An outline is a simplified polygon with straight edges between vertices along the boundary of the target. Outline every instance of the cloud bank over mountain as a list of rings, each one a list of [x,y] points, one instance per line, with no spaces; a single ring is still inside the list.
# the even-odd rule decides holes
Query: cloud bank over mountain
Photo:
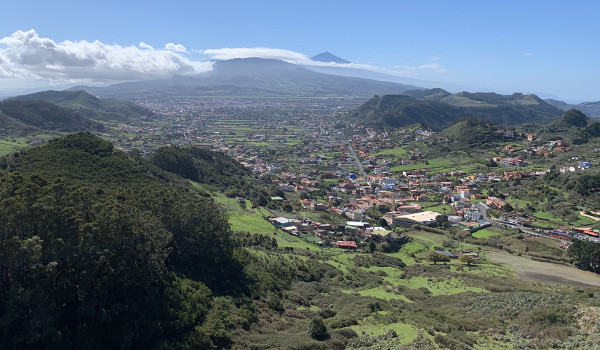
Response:
[[[99,41],[70,41],[56,42],[52,39],[40,37],[34,29],[28,31],[18,31],[9,36],[0,39],[0,77],[18,79],[22,78],[60,81],[85,82],[107,82],[164,78],[175,74],[188,75],[204,72],[212,69],[212,62],[206,62],[194,61],[183,55],[187,51],[183,45],[168,43],[164,49],[156,49],[147,44],[141,42],[139,46],[123,46],[116,44],[105,44]]]
[[[167,78],[177,75],[194,75],[212,70],[214,60],[223,60],[254,57],[280,60],[291,63],[306,66],[352,68],[372,71],[395,75],[415,76],[418,70],[427,69],[440,73],[446,72],[439,62],[414,67],[402,66],[398,68],[387,69],[367,64],[324,62],[313,60],[307,55],[289,50],[262,47],[250,48],[188,49],[184,45],[171,42],[158,49],[144,42],[140,42],[137,46],[124,46],[117,44],[107,44],[96,40],[91,42],[86,40],[57,42],[51,38],[41,37],[34,29],[26,31],[19,30],[8,36],[0,38],[0,87],[9,87],[16,82],[28,81],[30,85],[83,83],[95,85],[129,81],[135,81]],[[192,58],[199,53],[207,60],[200,60]]]

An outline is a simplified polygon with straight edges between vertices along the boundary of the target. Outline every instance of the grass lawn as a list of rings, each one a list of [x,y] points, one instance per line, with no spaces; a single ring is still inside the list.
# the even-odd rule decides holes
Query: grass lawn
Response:
[[[2,155],[12,153],[22,148],[27,146],[26,140],[22,139],[15,139],[15,141],[1,140],[0,141],[0,155]]]
[[[497,229],[492,227],[488,227],[488,228],[481,229],[472,233],[472,236],[476,238],[482,239],[486,239],[493,236],[498,236],[502,234],[500,230]]]
[[[395,157],[402,158],[408,155],[409,152],[407,151],[405,147],[397,147],[399,148],[387,149],[383,150],[376,154],[387,155],[391,155]]]
[[[424,210],[430,211],[434,211],[448,215],[454,212],[454,210],[450,205],[446,204],[440,204],[429,207],[424,207]]]
[[[276,238],[279,248],[283,248],[288,247],[296,249],[306,249],[314,251],[319,251],[317,250],[324,249],[312,244],[311,244],[300,238],[291,235],[281,231],[278,231],[277,235],[272,236]],[[328,249],[330,248],[325,248]]]
[[[480,293],[487,292],[485,289],[477,287],[466,286],[460,278],[430,278],[418,276],[409,279],[403,279],[396,281],[396,285],[402,285],[411,288],[411,289],[426,288],[430,291],[433,296],[444,295],[451,295],[466,292],[475,292]]]
[[[275,227],[261,216],[256,214],[245,214],[237,212],[229,211],[229,221],[231,228],[234,232],[246,232],[262,234],[267,234],[271,233],[275,231]]]
[[[449,239],[441,234],[423,231],[411,231],[407,233],[416,241],[422,244],[428,248],[428,250],[432,250],[434,246],[443,246],[444,242]]]
[[[417,329],[413,326],[408,324],[402,323],[380,324],[376,323],[376,319],[369,317],[364,320],[361,324],[349,327],[360,335],[364,333],[373,336],[377,336],[385,334],[391,330],[395,331],[398,337],[398,341],[402,344],[406,344],[411,342],[417,338]]]
[[[552,222],[561,225],[568,225],[581,226],[592,225],[596,223],[596,221],[590,218],[585,217],[580,215],[577,216],[577,221],[573,222],[568,222],[561,218],[556,216],[550,212],[546,211],[538,211],[533,214],[534,217]]]
[[[388,290],[385,287],[381,286],[373,288],[360,291],[356,292],[362,296],[368,296],[388,301],[391,300],[401,300],[405,302],[411,303],[413,302],[401,294],[394,293]],[[343,291],[346,292],[353,293],[356,291]]]

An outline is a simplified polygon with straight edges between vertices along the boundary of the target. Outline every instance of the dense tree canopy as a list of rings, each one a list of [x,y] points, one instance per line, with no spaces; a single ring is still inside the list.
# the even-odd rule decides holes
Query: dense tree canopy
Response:
[[[234,257],[235,244],[225,215],[211,199],[199,196],[185,187],[169,185],[152,173],[152,167],[112,149],[111,144],[87,134],[77,134],[11,156],[1,163],[9,172],[0,172],[0,343],[10,348],[132,348],[155,348],[159,343],[168,348],[172,338],[178,344],[193,343],[203,348],[217,348],[228,342],[220,327],[220,317],[214,306],[214,295],[237,295],[244,292],[245,281],[242,267]],[[209,321],[217,326],[197,327]]]

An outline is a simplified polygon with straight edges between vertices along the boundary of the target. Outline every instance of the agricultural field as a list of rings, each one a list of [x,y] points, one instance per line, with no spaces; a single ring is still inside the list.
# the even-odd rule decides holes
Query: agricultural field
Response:
[[[502,231],[492,227],[488,227],[488,228],[481,229],[476,231],[471,234],[475,238],[486,239],[494,236],[498,236],[502,235]]]

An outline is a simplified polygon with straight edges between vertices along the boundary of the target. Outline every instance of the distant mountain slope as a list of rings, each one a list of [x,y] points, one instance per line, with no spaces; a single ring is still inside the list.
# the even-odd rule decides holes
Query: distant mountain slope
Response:
[[[0,133],[8,135],[18,135],[23,136],[28,133],[41,130],[67,132],[93,130],[101,129],[101,125],[86,118],[77,113],[48,102],[35,100],[29,101],[23,101],[11,99],[0,102]]]
[[[541,139],[548,140],[555,140],[559,139],[566,140],[568,143],[578,145],[600,140],[594,138],[600,137],[600,122],[592,120],[579,110],[575,109],[571,109],[563,113],[561,117],[546,125],[536,125],[524,124],[516,128],[522,132],[536,133]]]
[[[34,132],[39,131],[37,127],[25,124],[16,119],[9,116],[4,113],[0,107],[0,137],[22,137]]]
[[[443,90],[437,89],[430,95],[419,93],[420,99],[402,95],[375,96],[360,107],[346,116],[351,120],[361,120],[370,123],[379,128],[395,128],[418,123],[440,130],[450,125],[455,121],[467,117],[478,117],[502,126],[518,125],[523,123],[544,124],[551,122],[560,115],[560,111],[556,114],[548,113],[545,106],[540,107],[533,103],[527,103],[528,100],[537,101],[534,97],[520,98],[524,95],[516,96],[514,101],[507,102],[495,94],[477,94],[465,93],[453,95],[444,93]],[[447,101],[450,98],[461,98],[468,102],[469,107],[459,106],[435,100]],[[427,96],[437,96],[427,101]],[[497,104],[491,104],[491,98]]]
[[[584,128],[591,123],[591,119],[589,118],[579,110],[571,109],[566,112],[559,118],[547,126],[547,129],[553,132],[560,131],[564,131],[568,130],[572,128]]]
[[[253,58],[218,61],[214,64],[213,71],[194,76],[176,76],[170,79],[116,84],[105,88],[91,87],[75,87],[79,89],[83,89],[95,95],[104,97],[123,98],[133,95],[139,96],[158,91],[162,94],[182,96],[215,96],[226,95],[260,97],[274,96],[279,97],[321,97],[336,96],[368,97],[379,94],[401,93],[405,91],[415,89],[414,86],[359,78],[338,76],[314,72],[301,66],[277,60]]]
[[[339,57],[334,55],[327,51],[324,52],[319,54],[312,57],[310,58],[314,61],[325,62],[332,62],[336,63],[345,64],[351,63],[351,62]]]
[[[152,116],[154,113],[146,109],[133,103],[121,101],[113,99],[100,99],[82,90],[68,91],[57,91],[49,90],[31,94],[14,97],[9,100],[37,100],[50,102],[70,110],[76,111],[89,118],[99,120],[117,120],[122,121],[127,120],[132,117],[135,118],[142,116]]]
[[[577,109],[583,112],[589,117],[593,119],[600,119],[600,101],[594,102],[585,102],[578,104],[569,104],[563,101],[552,99],[546,99],[545,101],[550,104],[564,111],[571,109]]]
[[[510,106],[520,106],[534,110],[541,113],[559,117],[563,111],[559,108],[550,104],[533,94],[529,94],[525,95],[520,93],[515,93],[511,95],[503,95],[495,93],[484,93],[480,92],[474,93],[464,91],[456,94],[452,94],[442,89],[434,88],[435,89],[408,91],[404,94],[422,100],[441,102],[461,107],[487,107]]]

